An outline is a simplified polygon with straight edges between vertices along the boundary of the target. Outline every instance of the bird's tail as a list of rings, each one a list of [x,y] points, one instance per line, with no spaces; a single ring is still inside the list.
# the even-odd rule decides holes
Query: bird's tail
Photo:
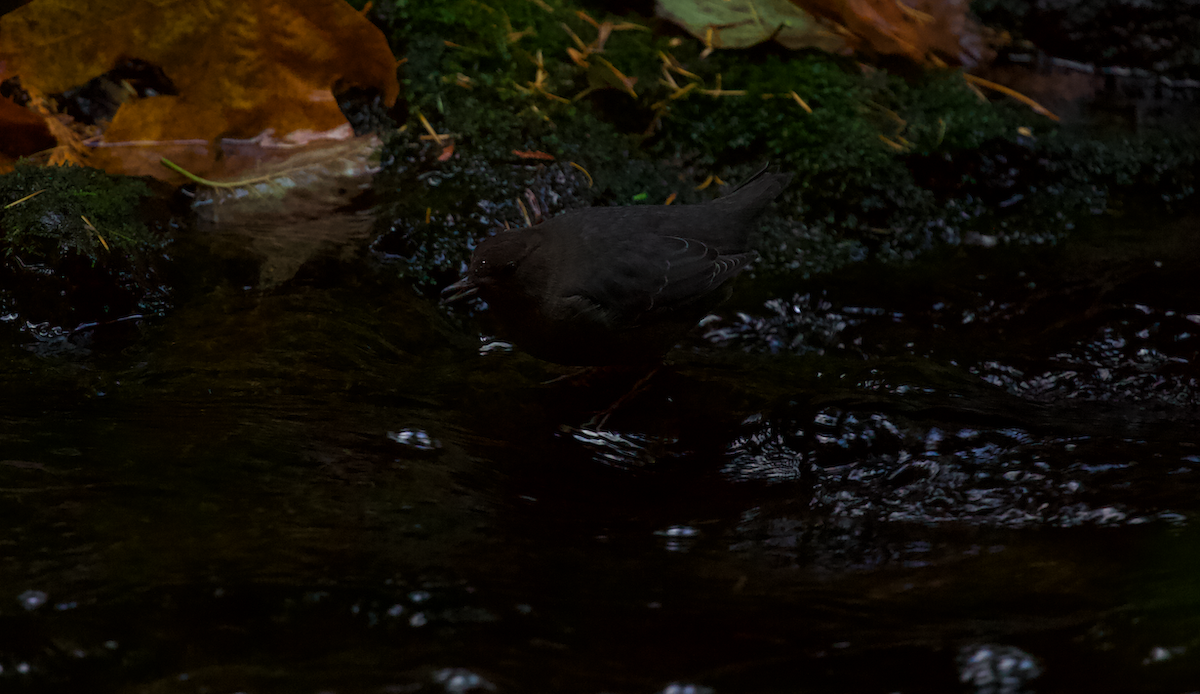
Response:
[[[723,254],[743,253],[750,248],[750,238],[757,228],[756,220],[771,201],[780,194],[792,179],[792,175],[769,171],[763,168],[726,195],[701,205],[678,207],[671,215],[670,235],[696,239]]]
[[[714,201],[714,204],[730,205],[753,216],[757,215],[767,204],[781,193],[791,182],[793,174],[770,171],[770,163],[739,184],[730,192]]]

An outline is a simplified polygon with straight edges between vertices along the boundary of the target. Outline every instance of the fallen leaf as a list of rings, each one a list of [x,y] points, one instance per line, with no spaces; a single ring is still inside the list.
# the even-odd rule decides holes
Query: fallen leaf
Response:
[[[791,0],[799,7],[843,28],[852,39],[851,48],[889,55],[899,55],[924,65],[937,65],[945,62],[973,66],[984,60],[989,50],[984,44],[979,27],[970,16],[969,0]]]
[[[534,159],[539,160],[554,161],[555,159],[554,155],[539,151],[527,151],[513,150],[512,153],[518,157],[524,159]]]
[[[972,66],[982,61],[987,51],[978,27],[970,17],[967,0],[908,0],[858,0],[658,0],[656,14],[683,27],[706,44],[708,51],[717,48],[743,48],[771,39],[791,49],[814,47],[831,52],[861,51],[903,56],[923,65],[939,65],[948,62]]]
[[[832,52],[844,50],[847,44],[844,38],[826,27],[809,13],[785,0],[657,0],[656,15],[683,27],[690,33],[716,48],[744,48],[772,39],[789,48],[815,47]]]
[[[343,0],[186,0],[91,0],[36,0],[0,18],[0,81],[18,75],[23,86],[44,94],[60,93],[106,72],[125,59],[136,59],[158,66],[174,86],[175,93],[131,99],[121,105],[101,139],[103,143],[183,141],[209,143],[223,137],[250,138],[272,131],[279,140],[333,131],[345,124],[332,90],[356,87],[379,90],[385,104],[391,105],[399,93],[394,59],[381,32]]]
[[[4,132],[4,137],[0,139],[0,172],[5,171],[5,163],[9,162],[9,171],[13,161],[22,156],[28,156],[52,147],[56,144],[45,119],[8,99],[0,96],[0,132]]]
[[[373,217],[355,212],[355,198],[367,190],[379,166],[378,155],[381,143],[375,135],[366,135],[342,142],[315,143],[276,161],[267,162],[246,171],[235,180],[207,181],[195,189],[195,207],[198,218],[213,232],[248,238],[252,250],[264,258],[260,271],[259,287],[272,287],[288,280],[307,262],[332,248],[348,247],[369,237]],[[260,150],[245,157],[262,156]]]

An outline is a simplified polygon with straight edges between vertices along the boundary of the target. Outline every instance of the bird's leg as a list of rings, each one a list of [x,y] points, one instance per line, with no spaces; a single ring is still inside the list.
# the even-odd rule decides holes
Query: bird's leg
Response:
[[[549,385],[568,380],[574,380],[582,376],[595,372],[598,367],[582,367],[569,373],[564,374],[543,382],[541,385]]]
[[[565,381],[570,381],[577,385],[585,385],[595,376],[599,374],[610,374],[614,372],[624,372],[628,371],[628,366],[613,365],[609,366],[585,366],[543,382],[541,385],[549,385]]]
[[[602,412],[596,414],[584,427],[596,430],[602,430],[608,419],[618,408],[634,398],[643,391],[645,386],[653,376],[663,368],[663,364],[659,362],[650,369],[644,376],[640,378],[628,392],[623,395]]]

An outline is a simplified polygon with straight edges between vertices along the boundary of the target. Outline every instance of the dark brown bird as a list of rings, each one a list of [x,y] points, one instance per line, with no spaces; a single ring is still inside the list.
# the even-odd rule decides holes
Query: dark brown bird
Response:
[[[467,276],[445,289],[446,303],[477,293],[493,312],[500,335],[534,356],[560,364],[598,366],[646,363],[660,358],[709,311],[729,295],[728,283],[758,256],[747,244],[759,213],[789,184],[792,174],[770,173],[764,169],[725,196],[700,205],[596,207],[572,211],[535,226],[499,233],[481,242],[473,253]]]

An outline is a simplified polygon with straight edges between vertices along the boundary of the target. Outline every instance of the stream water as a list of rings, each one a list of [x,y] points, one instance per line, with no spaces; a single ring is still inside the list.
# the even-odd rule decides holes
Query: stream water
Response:
[[[1055,247],[957,248],[906,267],[862,267],[802,284],[743,283],[736,299],[670,355],[670,365],[598,432],[582,424],[628,388],[636,374],[598,373],[544,383],[569,372],[495,345],[481,351],[476,328],[344,254],[312,259],[290,280],[254,288],[238,271],[193,293],[167,318],[122,335],[84,334],[4,348],[0,374],[0,691],[9,692],[851,692],[1179,692],[1200,688],[1200,456],[1197,405],[1200,395],[1200,221],[1115,220]]]

